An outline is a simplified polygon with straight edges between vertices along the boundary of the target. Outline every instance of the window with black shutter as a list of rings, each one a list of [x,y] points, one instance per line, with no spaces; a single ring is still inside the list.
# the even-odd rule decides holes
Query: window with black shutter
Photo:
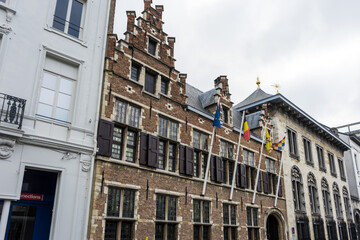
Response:
[[[102,119],[100,119],[99,124],[98,135],[98,139],[97,144],[99,151],[98,149],[98,154],[104,156],[110,157],[112,152],[113,137],[113,133],[114,125],[113,123]]]
[[[222,157],[223,163],[223,183],[228,184],[232,184],[232,181],[235,161],[234,156],[234,144],[231,143],[223,140],[220,140],[220,156]]]
[[[270,193],[269,178],[269,173],[267,172],[262,172],[263,186],[264,193],[268,194]]]
[[[135,190],[129,189],[125,189],[113,187],[109,187],[108,191],[107,202],[107,210],[106,214],[108,218],[107,218],[105,226],[105,238],[110,240],[114,239],[131,239],[133,238],[132,234],[134,230],[134,225],[137,219],[136,220],[134,212],[135,206]]]
[[[177,197],[169,195],[157,194],[156,197],[156,209],[155,232],[155,240],[161,240],[165,239],[170,240],[175,240],[177,237],[177,225],[178,225],[176,212],[177,210]]]
[[[223,206],[223,224],[224,236],[224,240],[230,240],[237,239],[237,235],[238,227],[236,217],[237,210],[237,206],[233,204],[224,203]]]
[[[198,199],[194,199],[193,202],[193,239],[196,240],[210,240],[211,231],[210,214],[210,202],[205,200]]]
[[[155,94],[155,88],[156,76],[153,74],[149,72],[146,72],[145,75],[145,91],[152,94]]]
[[[191,148],[187,146],[180,145],[179,159],[179,171],[181,174],[185,174],[189,176],[193,176],[194,174],[194,150]]]
[[[154,167],[157,168],[158,166],[158,153],[159,141],[158,137],[151,135],[149,135],[148,142],[148,164],[146,164],[150,167]]]
[[[259,171],[258,180],[257,188],[257,192],[262,192],[262,173],[263,172]]]
[[[159,145],[159,154],[158,156],[159,168],[173,172],[175,172],[176,166],[175,158],[176,160],[177,149],[178,123],[166,118],[159,116],[159,140],[160,138]]]

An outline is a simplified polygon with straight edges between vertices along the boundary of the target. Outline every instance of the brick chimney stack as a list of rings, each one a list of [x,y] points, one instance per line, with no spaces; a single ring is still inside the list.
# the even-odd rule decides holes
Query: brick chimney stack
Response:
[[[134,30],[135,21],[136,17],[136,12],[134,11],[126,11],[127,17],[127,31],[129,32],[133,32]]]
[[[144,0],[144,10],[146,10],[151,8],[152,0]]]
[[[169,37],[167,38],[168,44],[171,48],[170,53],[171,58],[172,57],[174,57],[174,49],[175,37]]]
[[[156,5],[155,8],[157,11],[159,15],[159,18],[162,19],[162,13],[164,10],[164,9],[163,5]]]
[[[216,89],[220,89],[220,95],[225,97],[226,99],[230,100],[230,95],[228,81],[227,76],[223,75],[214,80],[214,85]]]

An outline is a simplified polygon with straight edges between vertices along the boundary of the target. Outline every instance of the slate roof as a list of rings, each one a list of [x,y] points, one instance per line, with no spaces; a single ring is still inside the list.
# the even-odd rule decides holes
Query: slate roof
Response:
[[[271,96],[273,96],[272,95],[265,92],[259,88],[256,90],[244,100],[233,107],[235,109],[245,106],[254,102],[256,102],[267,98]]]

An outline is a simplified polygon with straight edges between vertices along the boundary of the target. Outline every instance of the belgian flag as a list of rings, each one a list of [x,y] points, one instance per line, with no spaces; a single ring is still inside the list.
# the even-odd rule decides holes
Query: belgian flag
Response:
[[[243,131],[243,136],[246,141],[250,140],[250,130],[248,126],[248,124],[246,119],[245,117]]]

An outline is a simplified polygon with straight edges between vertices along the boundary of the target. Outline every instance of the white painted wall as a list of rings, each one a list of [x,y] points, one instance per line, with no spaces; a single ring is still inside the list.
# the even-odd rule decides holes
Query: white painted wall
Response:
[[[27,100],[22,130],[17,130],[15,126],[0,122],[0,151],[8,152],[14,150],[10,157],[0,158],[0,200],[16,200],[20,198],[21,187],[25,167],[32,167],[37,169],[58,171],[59,175],[51,232],[51,239],[85,239],[86,235],[89,207],[90,201],[94,151],[96,143],[95,138],[101,87],[108,15],[110,5],[110,1],[84,1],[82,24],[83,29],[78,39],[52,27],[56,4],[56,0],[37,1],[19,0],[8,0],[0,3],[0,92]],[[40,119],[36,116],[46,59],[49,55],[54,56],[61,62],[71,63],[75,68],[75,86],[72,95],[71,112],[68,124],[60,124],[55,121]],[[72,71],[66,68],[61,68],[58,73],[66,76]],[[14,149],[1,147],[7,146],[6,142],[15,143]]]

